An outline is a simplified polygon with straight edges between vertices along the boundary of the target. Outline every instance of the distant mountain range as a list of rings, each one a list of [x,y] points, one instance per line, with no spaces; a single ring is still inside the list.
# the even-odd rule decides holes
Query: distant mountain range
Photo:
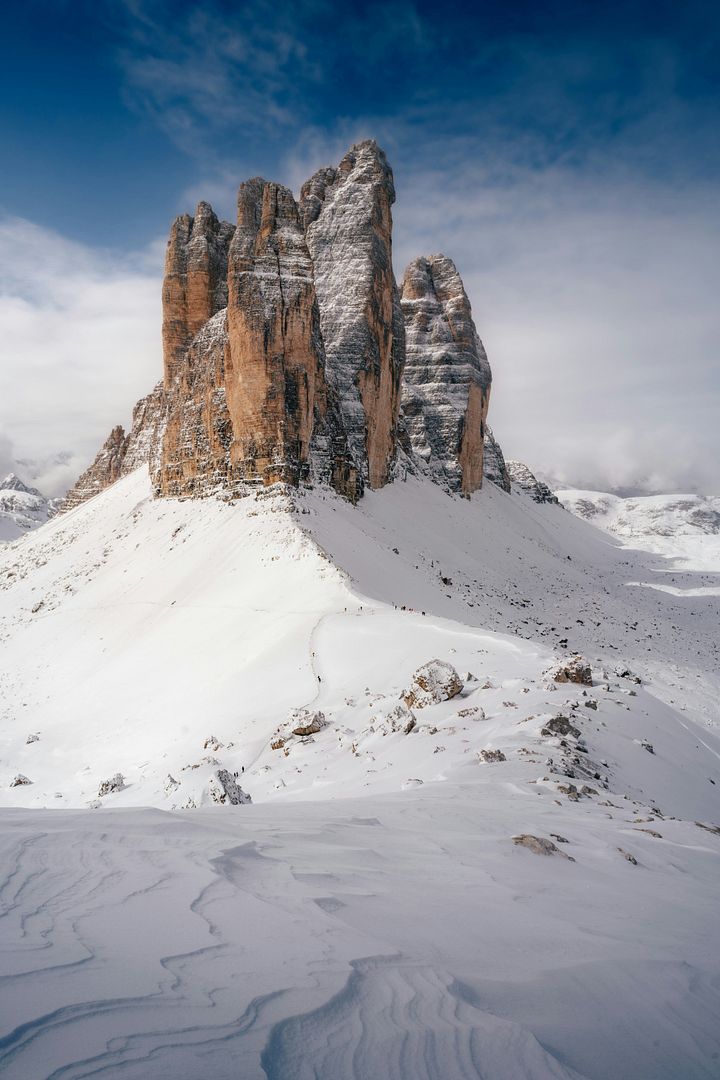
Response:
[[[38,490],[26,484],[14,473],[9,473],[0,483],[0,543],[14,540],[48,521],[56,511],[58,500],[49,499]]]

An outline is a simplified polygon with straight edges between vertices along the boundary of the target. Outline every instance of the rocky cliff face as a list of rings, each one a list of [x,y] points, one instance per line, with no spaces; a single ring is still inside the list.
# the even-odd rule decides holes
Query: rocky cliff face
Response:
[[[204,323],[227,304],[227,267],[228,251],[234,230],[231,224],[219,220],[208,203],[200,201],[194,217],[184,215],[177,218],[172,225],[167,247],[162,297],[163,305],[163,324],[162,329],[165,387],[169,386],[177,366],[181,362],[192,339]]]
[[[448,489],[468,494],[482,486],[484,445],[488,446],[486,473],[507,489],[509,483],[501,452],[485,429],[491,371],[473,323],[469,302],[454,264],[443,256],[416,259],[406,270],[401,301],[392,270],[392,206],[395,196],[392,173],[382,150],[371,140],[354,145],[336,168],[321,169],[303,186],[299,202],[281,185],[257,178],[240,185],[236,227],[218,219],[207,202],[173,222],[168,244],[163,292],[164,381],[137,405],[129,434],[116,427],[95,461],[67,497],[66,508],[77,504],[141,464],[148,463],[158,495],[193,498],[219,491],[238,496],[254,485],[313,482],[329,484],[354,502],[366,483],[377,489],[392,479],[398,448],[411,468],[413,457]]]
[[[483,463],[484,477],[509,493],[511,489],[510,477],[502,450],[499,444],[495,439],[492,430],[486,425],[485,433]]]
[[[469,301],[454,263],[442,254],[415,259],[406,269],[401,292],[401,302],[406,334],[406,356],[402,402],[403,413],[414,453],[427,464],[432,474],[451,488],[469,494],[482,486],[485,424],[489,401],[491,374],[487,357],[474,325]]]
[[[558,504],[559,500],[549,487],[537,478],[525,464],[521,462],[508,460],[506,464],[513,487],[528,495],[537,503],[547,503]]]
[[[69,510],[97,494],[122,476],[145,464],[156,467],[159,459],[166,418],[165,413],[165,396],[161,382],[151,393],[137,403],[133,411],[133,424],[127,435],[122,426],[118,425],[113,429],[93,462],[66,495],[59,508],[61,512]]]
[[[238,222],[228,254],[228,306],[203,325],[177,363],[166,391],[168,421],[155,479],[158,490],[165,495],[198,496],[221,488],[239,494],[250,484],[297,483],[304,479],[326,482],[354,501],[362,493],[361,481],[349,452],[337,402],[325,379],[325,362],[311,262],[294,197],[288,189],[258,178],[241,185],[238,198]]]
[[[392,173],[384,154],[373,140],[354,145],[336,168],[321,169],[301,189],[300,210],[313,267],[328,374],[340,400],[343,420],[351,449],[370,487],[379,488],[389,481],[395,454],[401,380],[404,356],[404,332],[392,262],[392,206],[395,196]]]

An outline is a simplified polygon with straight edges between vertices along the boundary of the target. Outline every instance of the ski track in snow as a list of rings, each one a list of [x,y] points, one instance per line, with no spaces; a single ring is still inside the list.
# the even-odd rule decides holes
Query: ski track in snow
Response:
[[[237,503],[152,502],[140,473],[0,553],[0,713],[0,1074],[4,1080],[79,1080],[86,1077],[191,1080],[411,1080],[716,1080],[720,1075],[720,927],[717,916],[720,836],[695,824],[719,822],[720,777],[717,574],[626,547],[566,513],[491,489],[467,502],[414,479],[366,497],[357,508],[318,491]],[[417,666],[435,656],[476,675],[457,698],[417,712],[414,732],[388,732],[383,721]],[[217,764],[239,772],[253,806],[208,806],[207,780]],[[548,684],[545,669],[572,648],[586,652],[593,668],[593,688]],[[329,726],[272,751],[269,741],[295,707],[323,710]],[[560,713],[582,731],[576,777],[567,776],[569,747],[540,729]],[[511,843],[520,832],[557,839],[558,854],[544,858]],[[87,811],[100,781],[120,770],[128,785]],[[571,799],[563,788],[595,774],[594,793]],[[615,673],[615,665],[638,672],[642,685]],[[484,763],[481,750],[502,751],[505,760]],[[33,783],[8,787],[19,771]],[[202,748],[212,733],[220,748]]]

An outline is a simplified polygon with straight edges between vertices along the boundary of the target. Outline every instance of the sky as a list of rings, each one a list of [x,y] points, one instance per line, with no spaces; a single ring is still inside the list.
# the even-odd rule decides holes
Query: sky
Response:
[[[709,2],[455,2],[333,3],[329,0],[186,3],[161,0],[27,0],[4,11],[0,62],[0,474],[12,469],[55,496],[72,482],[116,423],[128,424],[134,403],[161,375],[160,292],[164,247],[171,219],[205,199],[232,221],[238,182],[260,174],[294,188],[321,165],[336,163],[354,141],[373,136],[385,149],[395,172],[394,255],[397,276],[414,256],[441,251],[456,260],[494,371],[490,422],[506,454],[565,484],[601,489],[720,492],[718,258],[720,235],[720,11]]]

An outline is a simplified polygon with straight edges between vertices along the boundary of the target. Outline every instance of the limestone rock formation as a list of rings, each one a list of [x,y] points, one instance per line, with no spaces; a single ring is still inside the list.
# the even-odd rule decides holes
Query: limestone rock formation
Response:
[[[487,425],[485,431],[483,462],[483,472],[484,478],[490,481],[507,492],[511,492],[511,483],[502,449],[495,439],[491,428]]]
[[[337,402],[325,379],[324,353],[311,264],[295,201],[290,190],[258,178],[241,185],[238,198],[238,223],[228,255],[228,305],[202,326],[176,364],[167,391],[167,425],[158,467],[154,474],[157,491],[164,495],[197,496],[221,489],[240,494],[250,484],[292,483],[312,479],[326,482],[354,501],[363,492],[355,463],[350,456]]]
[[[126,437],[123,427],[119,425],[114,427],[91,465],[79,478],[74,486],[67,494],[61,508],[63,512],[69,510],[97,494],[120,478],[126,447]]]
[[[151,471],[156,491],[163,496],[204,496],[230,486],[230,450],[232,431],[225,390],[225,360],[227,345],[226,310],[222,309],[199,330],[176,369],[166,393],[166,425],[155,468]]]
[[[442,255],[417,258],[406,268],[401,293],[401,301],[406,333],[406,356],[402,402],[403,414],[414,453],[427,463],[432,475],[444,482],[450,489],[469,494],[481,487],[483,476],[483,453],[491,380],[489,363],[473,322],[470,305],[459,274],[452,260]]]
[[[507,461],[506,466],[512,485],[529,496],[537,503],[544,503],[559,504],[559,500],[546,484],[539,480],[524,463],[516,461]]]
[[[177,217],[172,225],[167,247],[162,297],[163,305],[163,324],[162,329],[165,387],[169,386],[177,367],[192,339],[204,323],[227,304],[227,255],[234,228],[230,223],[219,220],[208,203],[199,202],[194,218],[188,214]]]
[[[398,452],[406,468],[426,469],[449,489],[469,493],[481,486],[484,468],[493,481],[509,489],[502,453],[485,426],[491,373],[457,269],[444,255],[415,260],[404,275],[402,307],[392,268],[392,206],[395,195],[391,168],[375,141],[354,145],[336,168],[321,169],[303,186],[299,205],[286,187],[255,177],[239,187],[237,226],[219,220],[207,203],[172,223],[163,286],[163,382],[136,406],[129,434],[116,427],[95,461],[69,493],[63,508],[71,508],[141,465],[148,464],[157,496],[197,497],[219,492],[236,497],[261,484],[327,483],[354,502],[367,484],[376,489],[392,479]],[[408,358],[403,417],[400,413],[402,373],[407,353]]]
[[[72,509],[100,492],[124,475],[146,463],[154,467],[158,460],[165,423],[165,398],[162,383],[159,383],[151,393],[137,403],[133,411],[133,425],[127,436],[121,425],[114,428],[93,462],[67,494],[60,507],[62,512]]]
[[[404,356],[404,330],[392,265],[391,208],[395,195],[392,173],[384,153],[372,139],[353,146],[336,168],[320,169],[301,189],[300,210],[313,267],[329,379],[337,392],[350,448],[370,486],[377,489],[389,481],[395,455],[401,379]]]

